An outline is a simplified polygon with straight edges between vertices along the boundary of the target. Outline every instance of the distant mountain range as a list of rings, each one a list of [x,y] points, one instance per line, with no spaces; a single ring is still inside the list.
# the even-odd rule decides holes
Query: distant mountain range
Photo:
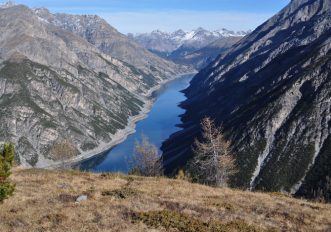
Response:
[[[188,99],[181,105],[186,111],[182,118],[182,130],[174,134],[162,145],[164,166],[167,173],[175,173],[180,168],[184,167],[193,156],[192,147],[195,138],[200,136],[200,120],[207,116],[215,119],[216,123],[223,126],[225,135],[232,141],[240,172],[232,179],[232,184],[237,187],[255,190],[278,191],[285,191],[312,198],[320,198],[331,201],[331,49],[331,0],[292,0],[287,7],[240,41],[225,54],[219,57],[205,69],[195,76],[185,94]]]
[[[219,55],[241,39],[241,38],[250,33],[250,31],[240,31],[236,32],[225,29],[214,31],[209,31],[202,28],[197,29],[192,31],[186,32],[182,30],[178,30],[172,33],[163,32],[159,30],[156,30],[150,33],[132,34],[128,34],[129,38],[162,57],[169,59],[180,64],[191,65],[199,70],[212,61]]]
[[[31,9],[22,5],[7,4],[0,7],[0,141],[10,141],[16,145],[18,163],[31,166],[44,166],[54,163],[50,150],[55,143],[67,140],[75,146],[78,155],[85,155],[92,150],[97,153],[109,147],[115,140],[124,137],[131,129],[126,126],[139,115],[145,104],[149,100],[151,92],[167,81],[190,69],[161,58],[129,39],[112,27],[104,20],[97,16],[87,16],[60,14],[52,14],[46,9]]]

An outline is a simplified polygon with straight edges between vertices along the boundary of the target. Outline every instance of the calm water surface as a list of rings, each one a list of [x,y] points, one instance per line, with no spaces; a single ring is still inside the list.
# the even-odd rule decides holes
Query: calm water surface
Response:
[[[125,141],[101,155],[92,158],[80,164],[80,168],[83,170],[87,170],[97,172],[122,172],[126,173],[128,170],[128,161],[133,153],[135,141],[140,140],[142,134],[146,135],[150,140],[154,144],[160,149],[162,142],[168,138],[173,133],[180,129],[176,125],[180,123],[180,114],[184,113],[184,110],[177,105],[185,99],[185,97],[181,90],[185,89],[188,85],[193,76],[191,75],[186,75],[167,84],[160,90],[156,93],[156,100],[151,110],[148,115],[148,117],[143,120],[138,122],[136,126],[136,132],[128,137]]]

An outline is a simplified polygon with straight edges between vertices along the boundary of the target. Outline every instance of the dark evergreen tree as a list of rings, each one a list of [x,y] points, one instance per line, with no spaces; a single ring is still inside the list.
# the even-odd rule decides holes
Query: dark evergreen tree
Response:
[[[8,179],[11,174],[11,169],[14,163],[15,151],[14,146],[11,144],[4,144],[1,150],[0,151],[0,203],[1,203],[10,196],[12,195],[15,189],[15,185],[8,180],[10,179]]]

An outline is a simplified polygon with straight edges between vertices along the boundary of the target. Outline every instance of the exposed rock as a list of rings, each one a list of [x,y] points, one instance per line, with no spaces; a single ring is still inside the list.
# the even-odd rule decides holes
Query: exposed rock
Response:
[[[76,203],[81,203],[79,202],[87,201],[88,200],[88,196],[86,195],[82,195],[80,196],[76,199]]]
[[[154,68],[142,65],[142,69],[115,58],[110,54],[106,54],[85,38],[73,33],[58,25],[51,23],[37,14],[36,11],[20,5],[0,7],[0,141],[9,141],[15,143],[17,152],[17,162],[27,166],[44,167],[55,162],[50,150],[54,144],[63,140],[67,140],[74,144],[81,155],[94,149],[105,148],[115,139],[119,136],[126,136],[122,133],[133,116],[137,116],[148,99],[152,91],[165,81],[175,76],[184,70],[170,62],[158,58],[158,66]],[[98,17],[96,23],[102,21],[101,25],[107,29],[112,28]],[[85,17],[85,24],[91,18]],[[96,28],[97,35],[100,28]],[[163,73],[155,76],[154,73]]]
[[[56,14],[52,14],[46,9],[40,8],[42,9],[35,9],[36,14],[50,23],[65,30],[69,31],[81,37],[98,48],[101,52],[123,61],[133,66],[146,75],[150,75],[161,80],[171,77],[177,73],[177,70],[187,71],[188,69],[179,65],[177,65],[170,61],[161,58],[131,40],[126,36],[120,33],[103,19],[96,15],[84,15]]]
[[[326,190],[327,177],[331,175],[329,148],[331,132],[330,124],[331,92],[331,2],[327,0],[311,0],[301,1],[297,0],[292,2],[280,12],[243,39],[226,54],[222,56],[195,77],[185,92],[188,99],[182,105],[186,112],[183,116],[183,130],[175,134],[163,145],[164,157],[164,165],[167,173],[173,172],[179,167],[184,165],[192,156],[191,147],[195,137],[199,135],[199,122],[206,115],[214,118],[219,125],[223,125],[227,137],[232,140],[240,171],[232,183],[239,187],[261,190],[295,192],[311,197],[322,188],[325,199],[330,200],[331,192],[330,188]]]

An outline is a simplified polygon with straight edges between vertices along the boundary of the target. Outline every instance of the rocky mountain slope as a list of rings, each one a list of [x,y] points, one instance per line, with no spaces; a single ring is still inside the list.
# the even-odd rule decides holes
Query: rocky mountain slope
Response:
[[[52,232],[71,231],[105,231],[123,231],[144,232],[149,231],[222,232],[229,231],[233,232],[294,231],[329,231],[331,224],[331,205],[314,203],[303,200],[295,199],[279,193],[254,193],[224,188],[220,189],[190,183],[185,181],[162,178],[149,178],[111,174],[101,174],[81,173],[73,171],[50,171],[29,169],[31,170],[15,170],[12,179],[16,185],[15,195],[4,202],[0,207],[0,231],[5,232],[48,231]]]
[[[103,52],[99,48],[82,37],[60,27],[50,23],[30,9],[21,5],[8,5],[0,7],[0,136],[0,141],[10,141],[16,144],[18,155],[18,163],[35,166],[43,166],[53,162],[53,158],[50,152],[53,144],[66,140],[75,145],[77,154],[83,154],[94,149],[100,152],[101,148],[106,148],[116,139],[123,136],[128,132],[126,126],[140,113],[152,90],[156,88],[166,80],[172,78],[183,70],[176,65],[158,58],[161,63],[148,69],[146,65],[141,69]],[[162,75],[153,75],[160,72]],[[150,56],[155,56],[146,52]]]
[[[161,79],[166,79],[175,74],[174,70],[180,70],[185,71],[185,68],[157,56],[138,44],[129,39],[128,37],[120,33],[103,19],[96,15],[73,15],[61,13],[55,14],[51,14],[46,8],[34,9],[37,15],[51,24],[73,33],[81,37],[98,48],[102,52],[136,67],[145,74],[150,75]]]
[[[327,200],[331,199],[330,179],[331,175],[330,141],[331,137],[330,119],[331,99],[331,2],[327,0],[292,0],[289,5],[242,40],[225,55],[219,58],[196,76],[185,93],[188,98],[182,105],[186,112],[183,116],[183,130],[173,135],[162,147],[166,171],[170,173],[186,163],[192,156],[191,148],[194,138],[199,136],[199,122],[205,115],[215,119],[218,125],[223,125],[225,134],[232,142],[240,171],[233,181],[234,186],[255,190],[284,191],[312,197],[323,197]]]
[[[216,31],[209,31],[202,28],[197,29],[192,31],[186,32],[179,30],[172,33],[168,33],[157,30],[150,33],[145,33],[133,35],[134,34],[129,35],[130,38],[148,49],[162,57],[167,58],[179,64],[191,65],[199,70],[206,65],[208,61],[212,61],[216,57],[234,44],[241,38],[248,34],[250,32],[240,31],[236,32],[223,29]]]

